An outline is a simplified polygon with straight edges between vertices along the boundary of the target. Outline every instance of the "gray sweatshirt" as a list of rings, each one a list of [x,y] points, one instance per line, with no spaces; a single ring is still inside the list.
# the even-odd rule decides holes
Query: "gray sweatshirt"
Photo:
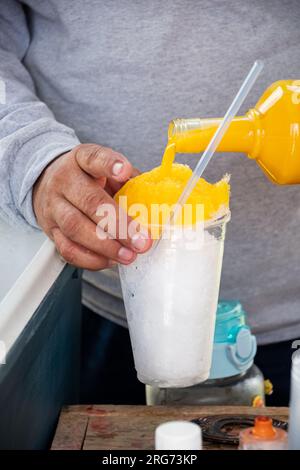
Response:
[[[296,0],[163,0],[47,0],[0,0],[0,215],[15,224],[37,226],[32,207],[32,186],[44,168],[52,159],[81,142],[97,142],[122,152],[143,171],[159,163],[166,140],[168,122],[174,117],[222,116],[253,61],[258,58],[265,60],[265,70],[255,86],[243,109],[253,106],[266,87],[275,80],[287,78],[300,79],[300,2]],[[300,187],[277,187],[268,181],[254,162],[240,154],[216,155],[206,172],[206,178],[213,182],[227,172],[232,174],[232,219],[228,227],[220,297],[227,299],[240,299],[248,313],[248,321],[262,344],[300,337]],[[116,272],[85,273],[83,301],[95,311],[121,324],[125,324],[119,281]],[[178,159],[193,165],[196,157],[186,156]]]

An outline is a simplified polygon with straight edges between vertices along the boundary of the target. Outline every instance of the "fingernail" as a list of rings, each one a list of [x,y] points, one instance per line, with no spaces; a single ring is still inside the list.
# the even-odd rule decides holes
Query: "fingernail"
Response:
[[[134,254],[130,249],[123,247],[119,250],[118,254],[119,258],[125,261],[130,261],[133,257]]]
[[[124,165],[125,164],[121,162],[117,162],[113,165],[112,170],[113,175],[117,176],[122,172]]]
[[[148,237],[140,233],[137,233],[133,235],[131,239],[133,245],[136,249],[141,250],[145,249],[148,239]]]

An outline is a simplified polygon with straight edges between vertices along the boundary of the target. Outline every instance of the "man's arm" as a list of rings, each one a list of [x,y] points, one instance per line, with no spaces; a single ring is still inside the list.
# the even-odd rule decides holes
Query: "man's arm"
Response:
[[[70,263],[84,268],[96,270],[108,267],[117,262],[128,264],[134,260],[137,254],[147,251],[152,246],[147,232],[139,233],[138,225],[127,217],[127,227],[131,226],[131,232],[126,232],[125,237],[105,232],[101,238],[96,233],[98,219],[96,212],[101,204],[109,204],[117,209],[112,196],[115,190],[132,176],[134,171],[128,160],[122,155],[110,149],[94,144],[77,145],[79,142],[73,130],[57,122],[48,107],[37,98],[32,78],[22,63],[30,42],[30,38],[23,9],[21,3],[11,0],[0,0],[0,77],[6,88],[5,102],[0,105],[0,214],[16,223],[30,224],[36,227],[41,227],[50,238],[54,241],[59,252]]]
[[[79,142],[73,130],[57,122],[48,107],[37,98],[33,81],[29,73],[23,65],[22,60],[26,54],[30,39],[26,19],[21,3],[13,0],[0,0],[0,77],[1,83],[0,110],[0,213],[14,223],[27,223],[37,226],[32,207],[32,187],[44,168],[58,155],[62,154],[76,146]]]

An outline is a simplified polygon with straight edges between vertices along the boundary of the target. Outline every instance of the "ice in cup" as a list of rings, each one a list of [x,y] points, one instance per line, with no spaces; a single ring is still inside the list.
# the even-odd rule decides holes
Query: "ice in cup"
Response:
[[[120,276],[136,370],[139,380],[143,383],[159,387],[185,387],[204,381],[208,378],[211,364],[214,330],[221,272],[226,224],[230,216],[229,207],[229,184],[226,178],[215,184],[211,184],[201,179],[190,197],[194,208],[196,202],[203,206],[202,217],[193,212],[191,223],[171,226],[168,236],[162,240],[157,248],[137,257],[134,263],[127,266],[119,266]],[[117,201],[120,195],[128,195],[127,205],[133,204],[137,199],[149,206],[153,203],[162,202],[170,204],[175,203],[191,172],[189,168],[183,165],[173,164],[172,174],[161,179],[159,168],[130,180],[117,195]],[[153,231],[153,227],[148,220],[143,220],[143,224]]]

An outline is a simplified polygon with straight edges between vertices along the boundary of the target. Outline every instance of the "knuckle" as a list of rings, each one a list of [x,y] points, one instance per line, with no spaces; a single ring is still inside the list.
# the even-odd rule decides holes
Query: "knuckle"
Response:
[[[51,190],[56,189],[57,182],[58,183],[62,183],[60,182],[65,181],[67,172],[66,171],[66,166],[68,166],[68,162],[64,161],[62,161],[56,165],[54,170],[49,181]]]
[[[52,220],[53,206],[53,199],[51,194],[46,194],[43,200],[40,208],[40,212],[41,218],[45,221],[47,221]]]
[[[106,261],[98,261],[96,264],[90,267],[89,266],[89,270],[93,271],[97,271],[107,268],[108,264]]]
[[[86,166],[91,167],[95,166],[95,164],[99,165],[99,163],[105,163],[107,153],[107,149],[100,145],[87,144],[89,145],[83,145],[79,147],[76,151],[76,158],[82,160],[80,159],[84,160]]]
[[[71,153],[74,155],[75,159],[79,159],[86,155],[91,147],[93,147],[93,145],[89,144],[80,144],[73,148],[73,149]]]
[[[102,253],[105,258],[112,259],[116,260],[120,258],[118,254],[121,247],[121,244],[114,240],[108,238],[103,240],[102,241]]]
[[[101,190],[96,192],[94,191],[87,194],[86,194],[84,202],[84,206],[83,208],[85,213],[88,214],[95,214],[100,204],[101,205],[104,201],[104,194]]]
[[[34,211],[36,216],[37,221],[42,228],[46,227],[49,223],[51,224],[53,217],[52,218],[53,208],[53,197],[51,197],[51,192],[49,195],[47,191],[44,192],[44,193],[40,195],[40,198],[34,197],[33,202]]]
[[[101,145],[95,144],[82,144],[74,149],[75,158],[78,164],[84,169],[92,174],[95,172],[98,173],[102,170],[104,171],[104,175],[109,172],[111,163],[116,159],[116,152],[109,148]]]
[[[59,247],[59,251],[62,257],[70,264],[75,264],[76,260],[76,250],[75,246],[68,242],[62,242]]]
[[[89,167],[93,167],[98,159],[98,151],[97,147],[93,147],[89,150],[90,151],[86,153],[85,157],[86,165]]]
[[[105,147],[98,145],[93,147],[92,147],[87,157],[87,164],[90,166],[97,164],[101,164],[102,168],[106,168],[109,162],[109,153]]]
[[[61,227],[64,233],[71,238],[76,236],[80,227],[80,225],[78,219],[76,215],[68,211],[66,211],[66,212],[63,216],[61,222]]]
[[[52,218],[50,210],[47,209],[49,208],[44,207],[43,206],[39,212],[36,212],[36,218],[38,223],[43,230],[46,231],[45,228],[52,222]]]
[[[74,175],[74,171],[76,170],[74,157],[65,154],[58,158],[47,168],[46,173],[47,176],[45,189],[51,194],[60,192],[61,188],[65,185],[68,180],[72,179]]]

